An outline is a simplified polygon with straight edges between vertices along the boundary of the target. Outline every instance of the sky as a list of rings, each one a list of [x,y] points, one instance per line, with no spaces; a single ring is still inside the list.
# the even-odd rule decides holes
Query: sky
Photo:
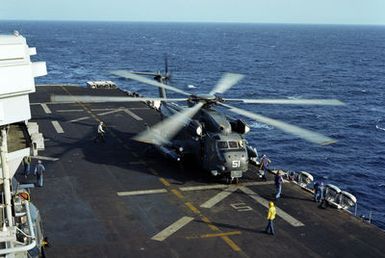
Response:
[[[0,20],[48,20],[105,21],[136,21],[159,22],[231,22],[254,23],[294,23],[317,24],[364,24],[385,25],[385,0],[135,0],[64,0],[60,1],[50,0],[0,0]]]

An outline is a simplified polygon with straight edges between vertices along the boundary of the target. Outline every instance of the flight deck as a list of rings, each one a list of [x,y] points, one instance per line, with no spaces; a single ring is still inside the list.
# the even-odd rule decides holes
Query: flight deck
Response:
[[[160,113],[145,103],[82,103],[60,104],[50,102],[50,95],[128,96],[126,92],[116,89],[94,89],[71,86],[41,86],[30,96],[32,120],[38,123],[45,139],[45,151],[38,153],[46,168],[44,187],[31,190],[31,199],[40,210],[45,235],[49,238],[50,247],[45,250],[48,257],[283,257],[385,257],[385,232],[373,225],[365,223],[347,212],[331,208],[321,209],[314,203],[312,194],[289,182],[284,183],[281,198],[276,201],[277,215],[275,222],[276,235],[272,236],[264,233],[267,222],[266,218],[268,201],[273,200],[275,190],[273,177],[270,173],[266,182],[259,180],[253,166],[237,184],[226,184],[225,180],[213,178],[193,164],[179,164],[165,158],[151,146],[133,141],[132,137],[146,129],[146,124],[153,125],[160,121]],[[104,121],[107,130],[105,143],[94,142],[99,121]],[[32,182],[32,177],[20,181]]]

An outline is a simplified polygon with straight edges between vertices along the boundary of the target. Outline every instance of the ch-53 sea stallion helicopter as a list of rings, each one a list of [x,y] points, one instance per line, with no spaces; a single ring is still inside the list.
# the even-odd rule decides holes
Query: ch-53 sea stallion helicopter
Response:
[[[207,94],[192,94],[167,84],[170,77],[166,63],[165,74],[157,73],[134,72],[124,70],[112,71],[114,75],[154,86],[159,88],[160,98],[135,97],[106,97],[84,96],[52,96],[52,102],[123,102],[146,101],[156,101],[160,102],[159,110],[161,114],[162,121],[135,136],[133,140],[153,145],[166,156],[176,161],[180,161],[187,155],[193,157],[205,171],[209,172],[214,176],[225,176],[229,181],[241,179],[243,173],[247,171],[249,162],[255,162],[257,155],[256,150],[249,145],[244,136],[250,129],[246,123],[239,119],[232,118],[215,109],[214,106],[221,106],[234,113],[274,127],[313,143],[324,145],[335,143],[334,139],[290,124],[241,109],[225,103],[228,102],[238,102],[252,104],[318,105],[344,105],[339,100],[333,99],[235,99],[223,98],[218,95],[225,92],[243,78],[241,74],[226,73],[211,91]],[[183,98],[167,98],[165,90],[169,90],[187,96]],[[187,101],[188,107],[183,107],[174,103]],[[144,77],[143,75],[153,76],[154,80]]]

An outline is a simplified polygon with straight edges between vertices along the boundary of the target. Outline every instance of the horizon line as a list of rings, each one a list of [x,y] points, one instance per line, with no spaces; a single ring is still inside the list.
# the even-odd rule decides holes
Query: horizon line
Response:
[[[59,19],[55,20],[45,19],[0,19],[0,21],[9,22],[84,22],[95,23],[99,22],[104,23],[165,23],[187,23],[194,24],[192,23],[201,24],[250,24],[273,25],[320,25],[343,26],[385,26],[385,24],[377,23],[325,23],[307,22],[309,23],[301,22],[252,22],[230,21],[146,21],[142,20],[140,21],[118,20],[79,20]]]

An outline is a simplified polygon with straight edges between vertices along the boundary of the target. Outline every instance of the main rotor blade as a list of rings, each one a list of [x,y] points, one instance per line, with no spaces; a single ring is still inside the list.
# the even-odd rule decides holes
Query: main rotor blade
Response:
[[[160,75],[160,73],[150,72],[146,72],[130,71],[126,71],[133,74],[141,75],[156,76]]]
[[[209,95],[212,95],[218,93],[223,93],[233,86],[234,85],[244,77],[244,75],[231,73],[225,73],[215,87],[210,91]]]
[[[177,88],[157,82],[151,79],[146,78],[142,76],[131,73],[127,71],[121,70],[117,70],[119,71],[115,71],[111,72],[112,74],[125,78],[134,80],[150,85],[163,88],[166,89],[185,95],[190,96],[191,94]]]
[[[170,102],[187,101],[187,98],[176,98],[172,99],[168,98],[156,98],[136,97],[132,97],[102,96],[90,96],[86,95],[78,96],[71,95],[73,96],[67,95],[51,95],[51,102],[58,103],[73,103],[77,102],[90,103],[94,103],[117,102],[129,102],[152,101],[166,101]]]
[[[248,117],[254,120],[265,124],[270,125],[283,131],[301,138],[313,143],[321,144],[322,145],[326,145],[331,144],[336,142],[336,140],[318,133],[305,129],[277,120],[260,115],[241,109],[226,104],[218,103],[221,105],[228,108],[229,111]]]
[[[166,54],[165,56],[165,73],[167,76],[168,72],[168,59]]]
[[[344,105],[346,104],[336,99],[231,99],[223,98],[224,101],[236,101],[245,103],[250,104],[278,104],[299,105],[330,105],[335,106]]]
[[[160,122],[154,126],[136,136],[133,139],[137,141],[153,144],[160,145],[171,142],[170,141],[189,121],[199,110],[203,105],[203,103],[199,103],[194,106],[190,108],[186,108],[184,111],[178,112],[172,116]]]

